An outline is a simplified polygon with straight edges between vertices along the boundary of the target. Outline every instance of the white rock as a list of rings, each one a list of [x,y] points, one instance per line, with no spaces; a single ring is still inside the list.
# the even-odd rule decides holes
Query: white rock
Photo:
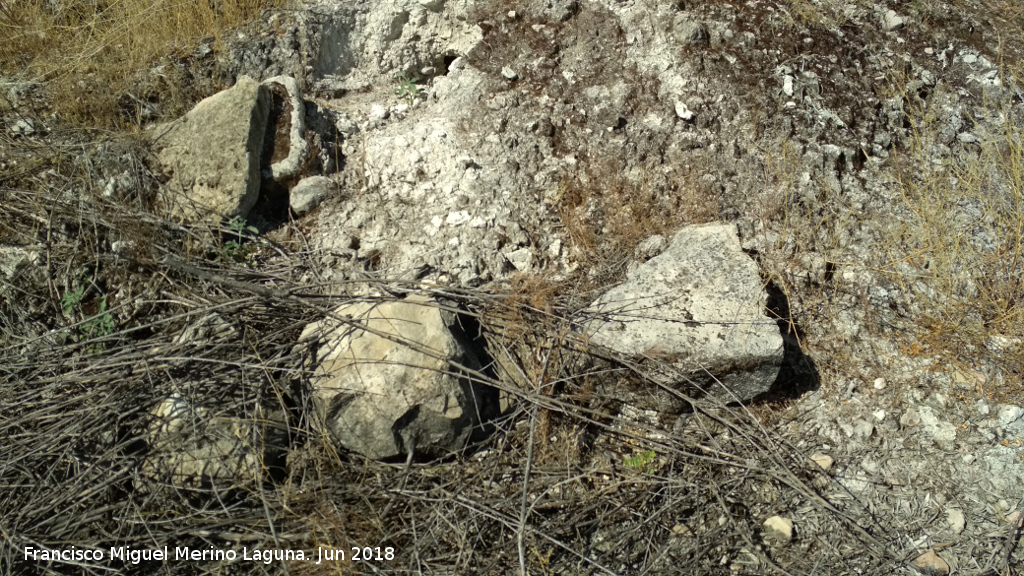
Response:
[[[336,309],[334,317],[350,319],[355,325],[330,319],[306,327],[301,337],[303,341],[318,342],[313,396],[319,422],[338,444],[374,459],[388,458],[408,453],[410,447],[416,452],[459,450],[464,447],[471,430],[490,409],[480,386],[453,372],[450,361],[472,369],[479,369],[479,361],[448,328],[457,320],[430,300],[419,295],[394,302],[356,302]],[[424,348],[427,352],[402,343],[406,341]]]
[[[774,537],[779,540],[786,543],[792,540],[794,533],[794,529],[793,520],[779,516],[773,516],[765,521],[763,524],[767,529],[767,535]]]
[[[445,221],[449,226],[459,226],[471,220],[471,218],[468,212],[464,210],[460,211],[455,211],[448,214]]]
[[[239,486],[251,486],[264,481],[268,472],[283,465],[285,450],[283,419],[280,413],[261,411],[253,419],[233,418],[202,406],[194,406],[185,399],[175,395],[164,399],[151,413],[151,423],[145,435],[149,450],[140,468],[141,475],[156,481],[145,485],[154,485],[169,481],[174,486],[189,489],[225,493]]]
[[[885,31],[894,31],[903,28],[905,24],[905,20],[901,17],[893,10],[889,9],[882,18],[882,26]]]
[[[695,116],[693,112],[686,106],[686,104],[680,101],[675,101],[675,111],[678,117],[688,122],[693,120]]]
[[[833,464],[833,458],[828,455],[818,453],[811,456],[811,460],[823,470],[826,471],[830,470]]]
[[[1016,430],[1020,433],[1024,433],[1024,407],[1009,405],[1000,406],[997,417],[1000,427],[1007,433],[1012,433]]]
[[[507,66],[502,68],[501,73],[503,77],[509,80],[514,80],[518,78],[518,74],[511,68]]]
[[[35,133],[35,125],[30,119],[18,119],[10,129],[12,133],[16,135],[27,136]]]
[[[782,359],[782,338],[777,324],[764,314],[766,298],[756,264],[741,248],[735,224],[715,224],[685,227],[676,235],[666,250],[628,274],[626,282],[609,290],[587,310],[595,319],[587,328],[591,343],[608,348],[631,358],[659,357],[671,364],[672,370],[650,373],[651,378],[662,378],[665,387],[679,387],[704,395],[691,387],[701,386],[711,396],[730,402],[751,398],[767,390],[777,376]],[[627,403],[642,402],[638,407],[656,409],[674,405],[671,397],[662,398],[649,389],[621,400]],[[608,386],[607,393],[621,395],[629,392],[615,389],[611,382],[598,382],[599,387]]]
[[[288,127],[288,134],[282,137],[288,138],[288,156],[263,170],[263,178],[272,178],[279,181],[294,176],[300,172],[310,152],[309,144],[305,141],[305,106],[303,101],[300,87],[294,78],[287,76],[277,76],[264,81],[263,85],[270,87],[277,85],[283,87],[286,91],[289,104],[291,108],[290,118],[286,120]]]
[[[956,509],[948,509],[946,515],[948,524],[954,533],[958,535],[964,531],[966,526],[966,521],[964,513],[960,510]]]
[[[873,383],[873,387],[878,390],[883,390],[886,386],[886,380],[880,377],[875,379]]]
[[[530,269],[532,261],[532,251],[528,248],[520,248],[505,255],[509,262],[520,272],[525,272]]]
[[[791,97],[795,94],[794,86],[794,77],[790,75],[786,75],[783,80],[783,92],[786,96]]]
[[[151,135],[154,148],[162,170],[171,177],[166,189],[176,192],[166,198],[166,208],[175,219],[219,223],[222,218],[245,217],[257,201],[261,183],[260,158],[270,110],[270,95],[268,89],[250,78],[241,76],[233,87],[201,101],[182,118],[155,128]]]
[[[320,176],[313,176],[302,179],[290,192],[289,203],[291,209],[298,217],[306,214],[318,206],[329,196],[337,190],[337,184],[328,177]]]
[[[385,119],[389,117],[389,112],[386,107],[378,103],[373,103],[370,108],[369,115],[370,120],[376,121],[380,121]]]
[[[935,413],[934,409],[929,406],[919,406],[917,409],[921,422],[922,426],[926,433],[930,434],[938,444],[948,446],[956,439],[956,427],[951,423],[939,419]]]

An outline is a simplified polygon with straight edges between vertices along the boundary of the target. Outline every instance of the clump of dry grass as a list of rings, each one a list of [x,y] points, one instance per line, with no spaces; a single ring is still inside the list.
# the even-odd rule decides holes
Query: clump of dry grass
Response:
[[[573,259],[598,274],[595,280],[608,281],[628,263],[640,242],[653,235],[671,236],[680,226],[713,221],[717,215],[718,200],[696,175],[699,171],[681,175],[678,180],[665,187],[655,185],[650,178],[642,175],[634,182],[613,164],[594,167],[562,182],[558,196],[557,209],[571,246]]]
[[[127,112],[117,103],[130,88],[137,71],[146,69],[163,56],[187,61],[199,41],[212,37],[214,48],[219,47],[226,32],[253,19],[264,9],[283,5],[285,0],[64,0],[60,2],[45,0],[4,0],[0,5],[0,27],[5,41],[0,44],[0,68],[32,81],[48,83],[50,105],[65,119],[83,125],[109,127],[123,123]]]
[[[988,357],[998,362],[1009,377],[1000,395],[1020,395],[1024,361],[1024,258],[1021,253],[1024,242],[1024,128],[1010,98],[1000,102],[986,102],[977,112],[988,116],[989,122],[969,117],[963,129],[978,137],[976,142],[951,142],[952,154],[939,154],[942,90],[937,90],[935,95],[908,110],[913,125],[911,147],[896,159],[897,181],[903,199],[904,217],[892,230],[889,246],[890,274],[894,281],[919,304],[920,314],[915,320],[919,330],[918,339],[925,348],[964,360],[976,361]],[[1003,83],[1021,85],[1020,70],[1005,72]],[[986,128],[997,117],[1002,124],[996,129]]]

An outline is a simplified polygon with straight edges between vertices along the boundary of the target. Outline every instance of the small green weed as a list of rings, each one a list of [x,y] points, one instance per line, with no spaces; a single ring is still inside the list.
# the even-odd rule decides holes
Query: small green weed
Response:
[[[654,474],[654,463],[658,455],[653,450],[647,450],[636,453],[624,461],[625,467],[647,474]]]
[[[398,87],[393,92],[401,98],[404,98],[410,107],[421,98],[422,94],[420,88],[416,85],[414,80],[402,74],[397,74],[396,79],[399,83]]]
[[[221,247],[217,256],[216,261],[220,262],[226,260],[230,260],[237,263],[248,262],[255,250],[251,245],[244,243],[243,233],[250,234],[258,234],[258,229],[248,224],[245,219],[236,216],[229,222],[228,226],[231,231],[235,233],[236,238],[225,241]]]
[[[60,303],[63,316],[69,319],[73,317],[76,309],[78,309],[85,293],[89,285],[93,280],[92,276],[83,275],[79,280],[75,288],[65,293],[61,299]]]
[[[64,333],[64,339],[70,338],[75,341],[88,340],[105,337],[114,333],[117,327],[115,319],[108,310],[107,295],[100,297],[96,315],[87,318],[81,307],[84,297],[93,281],[93,276],[84,273],[76,283],[74,288],[65,293],[62,297],[60,303],[62,313],[67,320],[74,322],[80,322],[75,330],[75,334]],[[94,354],[106,350],[106,343],[91,344],[85,351],[89,354]]]

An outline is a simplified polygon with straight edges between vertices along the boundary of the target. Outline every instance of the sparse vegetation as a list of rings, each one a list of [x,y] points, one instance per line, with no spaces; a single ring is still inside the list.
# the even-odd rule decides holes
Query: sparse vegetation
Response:
[[[0,45],[0,68],[29,84],[45,88],[49,92],[46,101],[64,120],[85,127],[123,126],[137,123],[140,105],[150,98],[179,98],[167,108],[171,114],[183,112],[191,101],[187,77],[178,75],[174,66],[166,67],[144,82],[138,72],[147,70],[163,57],[177,62],[189,60],[200,42],[207,39],[215,50],[223,47],[223,36],[231,29],[250,21],[262,10],[284,4],[283,0],[219,0],[215,2],[188,0],[63,0],[59,2],[44,0],[6,0],[0,4],[0,27],[4,40]]]
[[[236,263],[250,263],[250,257],[254,254],[254,249],[251,244],[247,243],[243,234],[251,235],[259,233],[257,228],[248,224],[245,220],[239,217],[235,217],[229,222],[228,227],[234,236],[224,241],[221,246],[217,258],[218,261],[225,260],[230,260]]]
[[[395,77],[398,84],[394,91],[394,94],[405,101],[410,107],[421,98],[421,91],[413,79],[402,74],[400,74]]]
[[[546,202],[579,273],[555,280],[542,265],[484,288],[397,281],[377,274],[380,251],[345,282],[319,276],[322,254],[310,252],[301,228],[286,222],[271,255],[255,266],[257,228],[236,217],[217,238],[151,214],[141,196],[115,202],[100,193],[107,179],[90,162],[96,132],[77,131],[23,138],[0,123],[2,142],[19,161],[0,174],[0,245],[26,247],[39,254],[14,281],[0,283],[0,512],[3,522],[0,571],[29,573],[40,566],[23,562],[16,545],[25,542],[79,546],[337,548],[388,546],[398,551],[397,562],[377,565],[381,572],[571,574],[658,573],[889,573],[906,563],[910,528],[891,523],[879,504],[847,496],[826,502],[824,488],[839,483],[807,458],[794,430],[822,424],[803,420],[773,428],[788,404],[764,402],[751,411],[692,398],[687,419],[657,425],[621,415],[618,404],[594,391],[601,370],[646,377],[640,368],[590,356],[573,315],[639,258],[637,246],[653,234],[670,237],[680,226],[727,218],[713,155],[695,139],[689,167],[664,162],[668,176],[623,172],[619,159],[581,157]],[[899,77],[886,95],[902,103],[910,135],[888,147],[889,160],[871,165],[894,177],[872,197],[897,216],[873,231],[868,258],[855,258],[848,232],[860,211],[834,182],[805,178],[805,148],[781,104],[764,114],[756,154],[764,176],[747,193],[764,242],[758,256],[768,283],[785,293],[797,312],[774,308],[807,353],[827,348],[830,383],[847,376],[870,383],[863,366],[877,359],[855,356],[823,330],[808,342],[795,325],[833,326],[854,317],[869,331],[898,338],[905,357],[940,356],[973,379],[973,364],[999,362],[1015,385],[998,391],[979,378],[978,392],[1018,401],[1024,396],[1024,261],[1024,120],[1014,97],[969,108],[963,128],[978,140],[950,142],[942,100],[961,88],[939,84],[926,94]],[[373,293],[390,300],[420,291],[478,322],[486,351],[496,360],[477,377],[501,391],[509,407],[476,450],[430,462],[380,463],[338,449],[310,419],[311,354],[296,341],[303,325],[326,317],[335,305]],[[39,111],[0,109],[0,114],[41,116],[51,105],[59,124],[132,130],[148,98],[178,98],[179,111],[192,101],[173,73],[137,93],[139,75],[161,59],[192,60],[198,41],[220,48],[228,31],[280,0],[23,0],[0,0],[0,67],[44,91]],[[147,493],[139,470],[156,406],[171,396],[185,398],[209,410],[271,430],[270,412],[285,414],[282,434],[290,436],[286,469],[261,461],[269,480],[223,493],[180,489],[167,482]],[[486,6],[519,26],[477,49],[476,63],[498,75],[507,55],[529,42],[519,88],[570,98],[583,85],[529,63],[552,48],[524,15],[527,2],[503,0]],[[867,291],[850,295],[840,281],[846,272],[870,273],[886,282],[899,327],[875,321]],[[839,4],[788,0],[782,26],[822,28],[845,25]],[[792,548],[770,548],[757,533],[763,517],[798,508],[800,534]],[[274,567],[295,574],[351,574],[366,568],[349,559],[323,566],[300,562]],[[399,74],[393,94],[411,104],[423,96],[413,80]],[[567,123],[550,127],[555,156],[572,152]],[[551,24],[581,34],[602,15],[588,14],[589,21]],[[598,65],[576,79],[589,87],[606,82]],[[1021,86],[1023,68],[1004,68],[1002,83]],[[686,134],[717,129],[713,120],[679,127]],[[215,573],[238,569],[226,563],[190,566]],[[885,476],[885,488],[895,494],[908,486]],[[591,136],[615,138],[634,123]],[[535,261],[559,258],[532,245]],[[566,116],[581,125],[587,120],[566,104]],[[625,42],[603,28],[600,42]],[[386,76],[381,95],[392,98]]]
[[[914,303],[918,339],[928,349],[972,364],[984,358],[999,359],[1012,379],[998,392],[1003,399],[1024,393],[1021,380],[1024,370],[1024,266],[1021,256],[1024,240],[1024,127],[1014,113],[1010,99],[980,107],[976,113],[1001,117],[1001,129],[990,133],[968,116],[959,140],[947,132],[943,142],[947,92],[941,86],[926,98],[900,91],[896,93],[907,101],[913,136],[909,148],[895,157],[897,183],[903,199],[904,216],[887,239],[888,265],[884,271]],[[1003,83],[1021,86],[1021,78],[1007,69]],[[949,144],[948,152],[943,152],[943,144]]]

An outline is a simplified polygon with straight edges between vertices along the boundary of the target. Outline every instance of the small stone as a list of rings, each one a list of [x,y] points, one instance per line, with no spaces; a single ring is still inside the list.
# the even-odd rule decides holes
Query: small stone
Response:
[[[1015,511],[1007,516],[1007,523],[1012,526],[1022,527],[1022,522],[1024,519],[1021,511]]]
[[[11,128],[11,132],[16,135],[27,136],[35,133],[35,125],[31,120],[25,119],[19,119]]]
[[[530,269],[532,261],[532,251],[528,248],[520,248],[520,249],[510,252],[505,255],[508,261],[520,272],[525,272]]]
[[[823,470],[827,472],[832,466],[834,462],[832,457],[828,455],[818,453],[811,456],[811,460],[816,464]]]
[[[111,243],[111,250],[115,256],[122,257],[126,257],[132,254],[136,249],[136,243],[131,240],[119,240]]]
[[[899,418],[900,425],[905,428],[912,428],[918,426],[921,422],[921,418],[917,411],[913,409],[909,409]]]
[[[901,29],[905,26],[905,20],[901,17],[893,10],[888,10],[884,15],[882,19],[882,26],[885,31],[893,31]]]
[[[386,107],[378,103],[375,103],[371,105],[369,113],[369,118],[374,121],[378,121],[386,119],[389,115],[389,112]]]
[[[933,550],[929,550],[914,560],[913,565],[916,569],[927,576],[947,576],[950,571],[949,565],[936,554]]]
[[[518,73],[508,66],[504,66],[501,71],[502,76],[508,80],[516,80],[518,77]]]
[[[470,221],[471,218],[467,211],[457,211],[449,213],[446,219],[446,224],[453,226],[458,226]]]
[[[783,80],[783,92],[786,96],[791,97],[794,95],[794,78],[790,75],[786,75]]]
[[[291,209],[298,217],[306,214],[318,206],[337,189],[336,183],[328,177],[320,176],[313,176],[302,179],[291,191],[289,201]]]
[[[1006,405],[999,408],[997,417],[1000,427],[1009,434],[1015,433],[1015,429],[1024,427],[1024,407],[1010,405]]]
[[[688,122],[692,121],[695,117],[695,115],[686,105],[686,104],[676,100],[675,107],[675,111],[678,117]]]
[[[883,390],[886,386],[886,380],[880,377],[875,379],[873,383],[873,387],[878,390]]]
[[[962,61],[966,64],[973,64],[977,62],[978,61],[978,57],[976,55],[972,54],[967,54],[962,57]]]
[[[766,535],[770,535],[783,542],[787,543],[792,540],[794,531],[792,520],[778,516],[773,516],[765,521],[764,525],[768,530]]]
[[[694,537],[693,531],[689,527],[682,524],[677,524],[672,528],[672,532],[678,536],[683,537]]]
[[[977,136],[971,133],[967,132],[962,132],[956,135],[957,140],[964,144],[973,144],[978,142],[979,140]]]
[[[949,509],[947,512],[947,522],[954,533],[958,535],[963,532],[966,526],[966,521],[964,513],[960,510],[956,509]]]
[[[874,433],[874,425],[866,420],[862,419],[858,419],[854,424],[853,430],[853,434],[856,439],[863,440],[868,438]]]
[[[873,415],[877,421],[883,421],[886,415],[887,414],[885,410],[879,410],[873,412]]]

